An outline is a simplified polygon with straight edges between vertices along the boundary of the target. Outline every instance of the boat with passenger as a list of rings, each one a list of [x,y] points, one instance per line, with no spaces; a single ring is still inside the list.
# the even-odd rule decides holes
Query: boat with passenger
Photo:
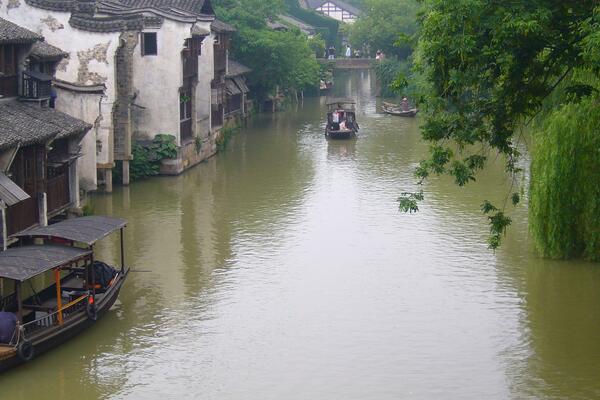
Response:
[[[415,117],[418,112],[418,108],[411,108],[403,107],[397,104],[385,102],[382,102],[382,111],[385,113],[397,116],[404,117]]]
[[[18,245],[0,253],[0,277],[3,281],[3,287],[12,289],[11,293],[0,297],[0,372],[29,361],[35,357],[67,341],[102,318],[116,301],[129,272],[124,263],[124,243],[123,232],[127,222],[123,219],[101,216],[89,216],[65,220],[49,226],[33,228],[17,235]],[[115,231],[120,231],[120,268],[115,268],[95,259],[94,244]],[[35,285],[49,280],[53,283],[36,290]]]
[[[326,136],[333,139],[348,139],[354,137],[359,129],[359,126],[356,120],[356,100],[349,98],[333,98],[327,100],[327,105],[328,109],[327,116],[327,121],[325,131]]]

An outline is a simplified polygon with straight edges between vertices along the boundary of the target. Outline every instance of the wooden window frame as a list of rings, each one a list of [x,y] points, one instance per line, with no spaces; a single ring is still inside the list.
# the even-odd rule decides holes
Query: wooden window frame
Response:
[[[143,56],[157,56],[158,54],[158,37],[157,32],[141,32],[140,36],[141,54]],[[154,39],[154,52],[147,52],[146,45],[148,43],[147,41],[149,37],[153,37]]]

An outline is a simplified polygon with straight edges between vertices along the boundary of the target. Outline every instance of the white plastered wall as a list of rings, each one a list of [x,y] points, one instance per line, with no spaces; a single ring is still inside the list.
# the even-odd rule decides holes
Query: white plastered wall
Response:
[[[160,29],[154,30],[145,28],[144,32],[157,32],[157,55],[141,56],[141,40],[137,45],[133,55],[133,81],[134,89],[137,93],[135,104],[142,107],[134,111],[137,115],[134,121],[134,139],[152,139],[158,134],[167,134],[175,136],[177,145],[180,145],[179,124],[179,89],[182,85],[183,77],[181,54],[185,39],[190,37],[191,24],[172,21],[165,19]]]
[[[211,82],[214,76],[214,42],[215,36],[212,34],[202,41],[201,55],[198,60],[198,83],[195,94],[196,118],[196,130],[197,136],[201,137],[203,141],[208,139],[210,132],[211,98]],[[199,22],[196,24],[207,31],[210,31],[210,22]]]

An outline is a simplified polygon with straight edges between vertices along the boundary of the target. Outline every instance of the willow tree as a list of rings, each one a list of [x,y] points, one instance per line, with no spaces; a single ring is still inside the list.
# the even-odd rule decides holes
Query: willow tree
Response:
[[[598,77],[600,70],[600,7],[597,0],[515,0],[509,1],[487,0],[423,0],[422,21],[417,59],[418,66],[427,79],[430,91],[427,101],[427,113],[422,132],[424,139],[431,143],[431,157],[421,163],[416,173],[421,182],[431,174],[450,174],[460,187],[475,180],[478,172],[485,166],[490,157],[496,158],[500,154],[506,161],[506,170],[513,175],[521,173],[517,162],[519,158],[518,143],[520,128],[538,116],[549,96],[561,86],[565,86],[565,92],[572,93],[571,102],[577,102],[587,98],[588,106],[598,110],[598,103],[588,99],[595,92],[595,87],[573,80],[573,71],[586,70]],[[511,221],[502,206],[483,201],[482,209],[488,216],[491,227],[490,245],[493,249],[499,245],[503,234]],[[400,208],[406,211],[418,210],[417,201],[423,196],[418,193],[406,193],[400,199]],[[532,225],[549,216],[541,211],[533,214]],[[566,197],[573,188],[570,184],[560,189]],[[509,196],[516,205],[520,199],[519,191]],[[567,129],[577,135],[577,125],[562,126]],[[539,230],[540,235],[554,235],[553,231]]]

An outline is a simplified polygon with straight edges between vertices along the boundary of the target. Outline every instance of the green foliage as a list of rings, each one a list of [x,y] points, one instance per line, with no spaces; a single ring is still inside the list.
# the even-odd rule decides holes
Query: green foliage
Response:
[[[130,180],[133,181],[153,176],[158,175],[160,171],[161,160],[173,158],[177,157],[177,147],[175,143],[175,136],[163,134],[159,134],[149,143],[135,143],[132,147],[132,154],[133,158],[130,162]],[[122,182],[122,165],[120,162],[113,170],[113,180],[116,182]]]
[[[314,54],[317,47],[323,46],[322,41],[316,39],[310,40],[298,30],[280,31],[275,31],[267,27],[266,22],[267,18],[273,19],[285,9],[282,1],[260,0],[222,0],[214,2],[218,17],[238,28],[233,43],[233,56],[252,69],[249,78],[253,88],[253,95],[261,101],[274,93],[276,87],[291,92],[307,89],[318,85],[320,68]]]
[[[82,216],[89,216],[94,215],[94,209],[92,205],[88,203],[86,203],[82,208]]]
[[[419,7],[417,0],[364,0],[363,9],[364,13],[351,25],[345,26],[352,47],[369,51],[367,53],[373,56],[377,50],[381,50],[389,57],[393,58],[406,59],[412,52],[417,30],[417,14]]]
[[[543,122],[534,137],[534,156],[532,164],[530,196],[530,228],[536,247],[543,256],[565,259],[579,256],[600,262],[600,109],[597,95],[582,100],[579,104],[570,103],[563,105],[550,114]]]
[[[398,199],[399,205],[399,210],[402,212],[406,212],[411,213],[419,211],[418,204],[420,200],[421,202],[424,198],[423,191],[415,193],[408,192],[402,193]]]
[[[224,127],[221,131],[219,136],[216,141],[217,149],[218,152],[223,152],[226,148],[233,134],[240,128],[237,126],[234,127]]]
[[[597,246],[579,238],[569,222],[578,216],[591,214],[583,203],[576,207],[571,193],[579,192],[579,188],[568,183],[569,179],[582,183],[576,169],[579,164],[562,146],[565,138],[572,138],[569,148],[575,143],[597,157],[597,151],[576,139],[594,117],[591,109],[575,118],[570,114],[575,111],[577,102],[585,102],[596,93],[596,87],[578,76],[584,71],[596,78],[600,72],[600,7],[595,0],[538,1],[520,0],[501,2],[478,0],[423,0],[418,47],[414,54],[417,73],[426,78],[428,91],[424,106],[426,119],[422,130],[423,138],[434,144],[430,159],[420,164],[417,173],[422,182],[431,172],[451,174],[459,186],[475,180],[478,171],[484,167],[487,159],[498,154],[505,160],[507,172],[519,174],[518,129],[546,111],[550,113],[549,122],[535,138],[541,150],[534,152],[534,168],[532,174],[532,200],[535,192],[536,204],[532,206],[532,222],[542,224],[533,228],[541,253],[554,257],[572,256],[582,252],[591,258],[589,249]],[[501,209],[492,208],[488,205],[482,210],[488,215],[491,229],[490,246],[496,248],[510,220]],[[549,189],[552,174],[559,170],[564,172],[555,191]],[[449,159],[439,157],[440,147],[454,150]],[[512,194],[512,204],[520,203],[520,195]],[[569,218],[559,216],[568,209]],[[554,112],[558,106],[562,112]],[[580,160],[588,160],[583,154]]]

